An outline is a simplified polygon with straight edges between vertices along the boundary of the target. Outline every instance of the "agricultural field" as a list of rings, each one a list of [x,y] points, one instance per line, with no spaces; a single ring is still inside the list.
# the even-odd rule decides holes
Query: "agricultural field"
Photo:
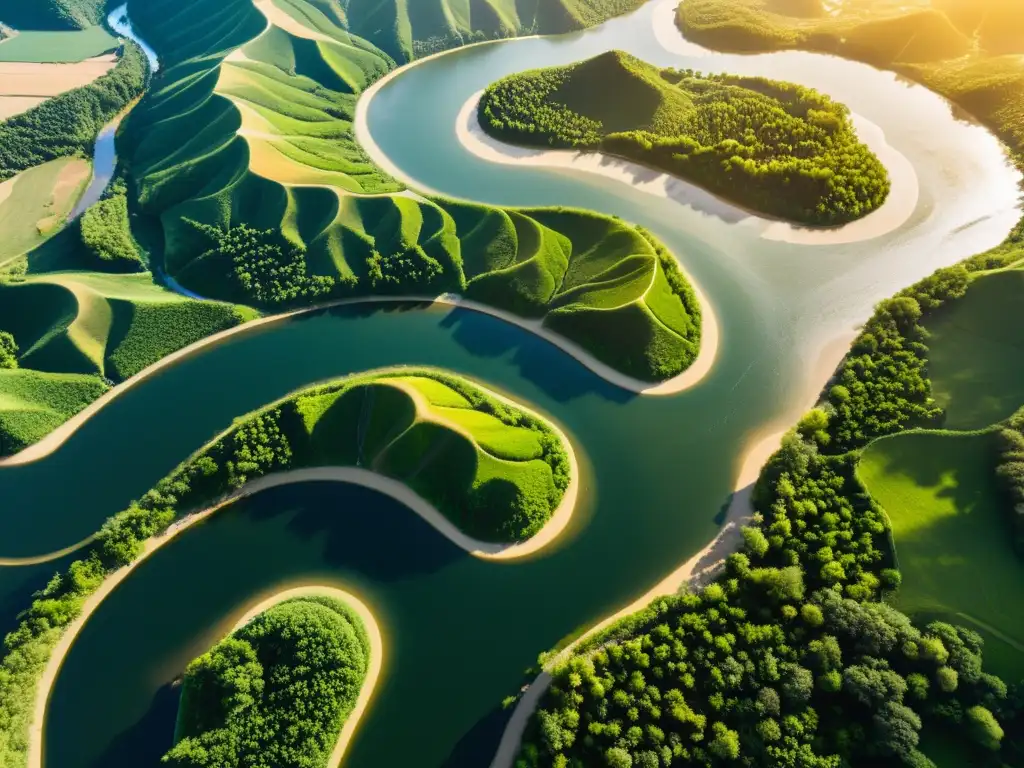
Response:
[[[69,216],[90,179],[92,168],[90,161],[79,158],[61,158],[29,169],[0,184],[0,230],[4,236],[0,240],[0,268],[37,247],[63,228]]]
[[[865,450],[858,472],[868,491],[885,509],[891,521],[903,583],[893,604],[908,613],[967,625],[985,638],[986,668],[1010,681],[1024,676],[1024,611],[1018,609],[1019,601],[1006,599],[1024,588],[1024,564],[1012,546],[1004,501],[993,481],[994,433],[970,434],[918,432],[880,439]]]
[[[730,200],[766,214],[806,224],[837,225],[862,217],[881,206],[890,189],[887,171],[874,154],[857,139],[845,107],[810,89],[771,80],[696,73],[655,67],[619,50],[574,65],[520,73],[488,86],[479,103],[480,124],[494,137],[517,144],[576,150],[601,150],[658,168],[694,182]],[[609,90],[619,95],[613,104],[605,98]],[[793,136],[802,137],[797,151]]]
[[[93,26],[74,31],[54,31],[38,29],[18,30],[16,34],[0,43],[0,63],[73,64],[103,56],[119,48],[121,42],[102,26]],[[53,67],[50,71],[61,72],[61,68]]]

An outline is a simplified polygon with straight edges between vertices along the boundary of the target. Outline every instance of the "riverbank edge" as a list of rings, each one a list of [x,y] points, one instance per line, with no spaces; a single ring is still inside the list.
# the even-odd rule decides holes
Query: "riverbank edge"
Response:
[[[329,597],[344,603],[359,617],[369,638],[369,664],[355,705],[346,719],[325,768],[338,768],[363,716],[371,701],[383,668],[385,647],[382,630],[372,611],[364,601],[348,590],[324,584],[310,584],[285,587],[265,597],[256,598],[257,602],[246,610],[228,634],[232,634],[260,614],[287,600],[308,597]]]
[[[526,686],[507,723],[489,768],[513,768],[528,723],[553,679],[549,670],[568,659],[580,644],[625,617],[641,610],[657,599],[675,594],[685,585],[699,586],[716,574],[727,557],[740,549],[743,544],[742,527],[750,521],[753,514],[752,494],[761,470],[768,460],[779,448],[790,427],[779,425],[792,424],[804,412],[816,404],[823,389],[828,386],[849,350],[857,332],[850,330],[842,333],[820,347],[820,354],[794,407],[787,408],[785,413],[751,435],[741,456],[733,492],[721,527],[715,537],[699,551],[646,592],[621,609],[592,626],[547,660],[538,676]]]
[[[472,155],[487,162],[505,165],[525,165],[559,171],[569,170],[609,179],[655,197],[671,200],[669,185],[677,185],[697,195],[705,195],[743,218],[743,223],[755,222],[762,226],[761,238],[796,245],[830,246],[863,242],[890,234],[906,224],[916,211],[920,196],[920,183],[914,167],[906,157],[888,143],[883,128],[855,113],[850,117],[859,140],[872,151],[886,169],[891,181],[890,192],[882,206],[858,219],[836,227],[806,225],[775,217],[738,204],[699,185],[655,166],[599,150],[541,149],[507,143],[488,134],[478,119],[478,106],[485,91],[481,90],[469,97],[456,117],[456,135],[461,146]],[[678,201],[681,206],[692,207],[689,203]],[[650,179],[651,172],[659,175]]]
[[[68,625],[50,652],[50,656],[39,680],[29,723],[27,768],[42,768],[43,740],[46,712],[50,696],[60,670],[77,637],[92,615],[134,569],[180,534],[241,499],[275,487],[305,482],[325,481],[354,483],[382,493],[400,502],[417,514],[436,530],[472,556],[487,560],[514,560],[538,553],[556,540],[566,531],[575,510],[581,482],[578,462],[573,445],[563,430],[550,419],[523,405],[473,380],[468,382],[486,395],[517,409],[542,422],[555,433],[565,448],[570,463],[570,480],[558,507],[541,530],[528,540],[511,545],[493,544],[476,540],[463,533],[431,504],[401,482],[358,467],[313,467],[267,475],[247,484],[236,492],[199,511],[187,514],[144,542],[140,553],[132,562],[107,575],[99,586],[83,601],[79,615]],[[423,366],[394,366],[353,374],[360,377],[388,371],[442,370]],[[229,432],[230,427],[205,445],[210,445]],[[95,534],[75,547],[84,546],[95,539]],[[58,556],[69,554],[75,549],[61,550]],[[290,395],[277,402],[289,399]]]
[[[569,466],[569,482],[557,506],[541,530],[527,540],[510,544],[485,542],[466,535],[440,511],[408,486],[397,480],[364,468],[336,466],[307,467],[268,474],[251,481],[233,493],[212,502],[207,507],[184,514],[172,526],[189,520],[188,526],[242,499],[276,487],[306,482],[341,482],[359,485],[381,493],[399,502],[417,514],[446,538],[472,556],[487,560],[514,560],[537,554],[560,538],[570,525],[579,499],[582,484],[580,466],[574,443],[554,419],[473,379],[438,367],[421,365],[395,365],[358,372],[313,383],[262,406],[249,414],[265,411],[289,401],[302,392],[322,386],[341,383],[351,379],[394,373],[414,375],[418,372],[434,372],[459,378],[484,394],[544,424],[559,440],[567,455]],[[21,558],[0,558],[0,568],[35,565],[62,558],[91,544],[99,534],[95,533],[81,541],[52,553]],[[210,448],[233,431],[234,423],[190,454],[190,458]]]
[[[717,357],[719,342],[719,328],[713,309],[697,285],[687,276],[700,304],[702,312],[702,328],[700,349],[693,363],[682,373],[663,382],[644,382],[616,371],[570,340],[545,328],[540,321],[532,321],[502,310],[452,294],[363,297],[337,300],[253,320],[216,333],[166,356],[113,388],[38,441],[14,455],[0,459],[0,468],[29,464],[47,457],[56,451],[82,426],[113,400],[170,365],[215,345],[235,335],[301,315],[346,306],[377,303],[382,305],[405,304],[429,304],[469,310],[497,318],[526,330],[550,343],[568,354],[601,379],[624,390],[641,395],[673,395],[696,385],[710,372]]]

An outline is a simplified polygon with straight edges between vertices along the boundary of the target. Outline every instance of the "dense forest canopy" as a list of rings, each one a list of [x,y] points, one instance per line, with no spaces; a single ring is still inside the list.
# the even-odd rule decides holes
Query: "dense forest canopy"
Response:
[[[324,768],[342,726],[355,704],[368,669],[370,649],[365,629],[357,615],[338,600],[320,596],[294,598],[268,609],[188,665],[183,686],[175,745],[164,758],[164,764],[181,767],[236,768],[263,765],[279,768]]]
[[[485,130],[499,138],[520,144],[603,151],[632,158],[695,182],[724,197],[767,214],[810,224],[841,224],[865,215],[883,204],[889,190],[888,174],[879,161],[857,138],[845,107],[808,88],[769,80],[721,75],[702,75],[691,70],[658,69],[627,54],[614,51],[574,65],[526,72],[505,78],[486,89],[479,106],[479,118]]]

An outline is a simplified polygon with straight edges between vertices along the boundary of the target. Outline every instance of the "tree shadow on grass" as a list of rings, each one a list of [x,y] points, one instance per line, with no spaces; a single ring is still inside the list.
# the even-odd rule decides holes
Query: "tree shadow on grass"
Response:
[[[148,768],[160,765],[160,759],[173,745],[173,736],[180,695],[180,686],[168,683],[162,686],[154,696],[146,713],[132,726],[119,734],[92,764],[91,768]]]
[[[236,512],[263,522],[282,514],[290,514],[289,531],[304,540],[322,536],[324,557],[329,565],[357,571],[376,581],[389,582],[417,577],[435,572],[468,555],[404,505],[382,494],[355,484],[322,481],[303,483],[270,489],[235,503]],[[386,547],[386,556],[381,555],[382,547]]]

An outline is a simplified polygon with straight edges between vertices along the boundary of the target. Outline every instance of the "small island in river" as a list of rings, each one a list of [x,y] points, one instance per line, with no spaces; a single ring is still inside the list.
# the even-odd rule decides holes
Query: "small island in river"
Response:
[[[761,78],[702,74],[689,70],[661,69],[620,51],[612,51],[573,65],[524,72],[501,79],[486,89],[479,103],[479,121],[486,132],[512,144],[604,152],[631,159],[691,181],[734,203],[766,215],[807,225],[838,226],[860,218],[881,207],[890,190],[889,174],[875,155],[856,137],[848,108],[809,88]]]

